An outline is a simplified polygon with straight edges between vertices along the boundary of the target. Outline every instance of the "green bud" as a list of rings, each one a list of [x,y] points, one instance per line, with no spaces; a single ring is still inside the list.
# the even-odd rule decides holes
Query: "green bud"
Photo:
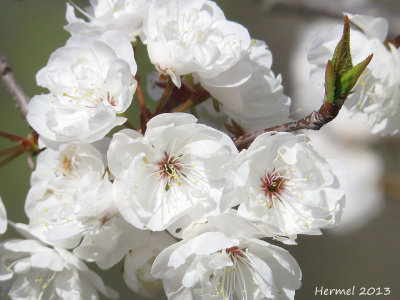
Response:
[[[337,94],[338,97],[346,96],[350,94],[352,90],[360,76],[372,59],[373,55],[372,53],[371,55],[367,57],[364,61],[361,62],[341,76],[337,86],[338,93]]]
[[[336,80],[336,74],[331,60],[329,60],[326,67],[325,76],[325,100],[333,104],[335,100]]]
[[[342,106],[347,97],[352,93],[352,90],[362,73],[370,62],[373,56],[373,53],[363,61],[355,66],[353,66],[350,48],[350,25],[348,17],[345,15],[343,34],[335,49],[332,60],[329,60],[326,67],[325,76],[325,101],[338,106]]]
[[[352,60],[350,50],[350,24],[347,16],[345,16],[343,34],[341,39],[337,45],[332,60],[332,64],[335,70],[336,74],[340,75],[346,72],[352,68]]]

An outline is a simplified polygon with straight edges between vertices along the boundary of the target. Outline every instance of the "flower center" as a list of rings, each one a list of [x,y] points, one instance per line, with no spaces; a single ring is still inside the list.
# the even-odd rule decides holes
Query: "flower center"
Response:
[[[240,257],[244,257],[243,251],[237,246],[235,246],[230,248],[229,248],[225,250],[226,252],[231,258],[233,261],[233,257],[237,257],[236,258]]]
[[[107,91],[106,96],[104,96],[99,98],[99,102],[107,101],[110,105],[115,106],[117,101],[114,96],[110,95],[109,91],[108,93]]]
[[[181,165],[182,155],[177,156],[173,154],[174,155],[168,155],[165,151],[164,153],[164,157],[157,163],[158,167],[158,173],[162,179],[164,179],[166,182],[165,190],[168,191],[171,186],[173,181],[175,181],[180,185],[182,184],[180,179],[185,175],[181,172],[183,168],[183,167],[182,163]]]
[[[268,208],[272,208],[273,204],[272,199],[276,198],[280,199],[279,198],[285,189],[285,184],[287,180],[279,173],[278,174],[275,170],[271,173],[267,172],[263,179],[262,177],[261,180],[261,188],[265,195],[266,196]]]
[[[240,299],[248,299],[247,291],[249,278],[254,278],[254,268],[247,256],[247,248],[242,249],[237,246],[235,246],[224,250],[229,256],[232,262],[232,266],[226,266],[223,270],[219,270],[212,275],[210,279],[212,280],[211,285],[211,294],[220,296],[223,300]],[[205,293],[202,289],[200,293]],[[257,284],[254,281],[253,284]]]
[[[65,155],[63,158],[62,162],[62,166],[63,176],[64,176],[68,175],[71,171],[71,159],[70,159]]]

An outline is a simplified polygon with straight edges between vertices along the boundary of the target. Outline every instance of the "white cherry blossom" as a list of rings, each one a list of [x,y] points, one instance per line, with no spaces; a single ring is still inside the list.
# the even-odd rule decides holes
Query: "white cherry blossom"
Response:
[[[250,45],[250,38],[247,30],[240,24],[226,20],[224,14],[215,2],[206,0],[153,0],[150,6],[148,18],[144,28],[147,39],[148,53],[151,61],[161,73],[170,75],[174,83],[180,88],[181,83],[180,76],[192,73],[196,73],[205,78],[213,77],[233,66],[241,57]]]
[[[343,183],[346,178],[343,168],[338,162],[324,159],[308,144],[305,136],[278,132],[261,134],[248,149],[241,152],[238,158],[237,167],[232,197],[236,197],[236,204],[240,204],[238,210],[239,215],[257,223],[261,223],[259,227],[265,227],[266,232],[279,236],[295,237],[296,234],[320,234],[320,228],[330,227],[338,223],[344,202],[344,188]]]
[[[358,82],[354,88],[355,93],[349,96],[344,105],[354,113],[366,115],[368,119],[367,123],[373,133],[388,134],[393,134],[397,133],[400,125],[399,101],[400,91],[400,77],[399,73],[400,65],[400,50],[391,44],[385,45],[384,42],[388,32],[388,24],[386,20],[382,18],[376,18],[360,15],[354,15],[348,14],[350,21],[360,29],[352,29],[350,34],[351,52],[354,64],[358,63],[372,53],[374,54],[373,59],[361,76]],[[308,59],[315,67],[311,75],[312,80],[322,88],[323,84],[325,67],[328,60],[332,58],[335,46],[341,36],[342,26],[338,25],[324,30],[313,39],[309,48]]]
[[[136,66],[131,45],[128,39],[117,31],[109,31],[100,36],[92,35],[76,35],[70,38],[65,46],[57,50],[52,54],[46,67],[40,70],[37,75],[38,84],[49,89],[51,94],[34,96],[30,102],[27,119],[30,124],[40,135],[41,140],[46,144],[74,141],[92,142],[103,138],[112,128],[125,122],[125,118],[117,116],[129,107],[137,84],[134,78],[136,71]]]
[[[2,293],[12,299],[18,300],[57,299],[73,300],[90,299],[99,299],[97,291],[112,299],[118,298],[118,293],[110,288],[105,286],[101,278],[71,253],[61,248],[48,246],[39,240],[29,237],[31,234],[24,225],[17,224],[17,229],[21,232],[28,236],[26,240],[19,239],[7,240],[0,244],[0,281],[2,281]]]
[[[93,217],[91,226],[87,226],[81,242],[73,251],[74,255],[88,262],[94,262],[102,269],[109,269],[118,263],[132,250],[145,245],[150,242],[150,232],[138,229],[128,223],[116,212],[113,214],[103,215],[102,219]]]
[[[199,225],[196,229],[184,233],[184,239],[180,242],[173,245],[164,250],[155,260],[152,270],[154,276],[163,279],[165,291],[169,299],[246,299],[251,300],[260,299],[294,299],[295,290],[300,287],[301,272],[295,259],[284,249],[274,246],[255,237],[259,234],[253,226],[233,214],[229,214],[216,217],[211,217],[208,223]]]
[[[212,78],[198,78],[202,86],[217,100],[221,103],[220,110],[236,121],[247,131],[254,131],[280,124],[289,119],[289,114],[290,98],[283,93],[283,88],[280,74],[276,77],[271,70],[272,60],[272,54],[263,41],[253,40],[247,54],[233,66],[224,72]]]
[[[115,178],[113,186],[116,204],[121,214],[128,222],[140,228],[148,228],[154,231],[163,230],[167,228],[180,218],[184,216],[189,219],[199,219],[210,213],[218,213],[220,199],[226,184],[231,162],[237,151],[231,139],[225,134],[207,126],[196,123],[197,119],[191,115],[182,113],[158,115],[149,121],[145,135],[131,130],[124,130],[114,135],[108,154],[109,167]]]
[[[112,203],[111,185],[105,172],[105,159],[99,151],[91,144],[76,142],[61,145],[59,150],[47,149],[39,155],[37,162],[37,168],[33,173],[31,179],[31,187],[25,205],[25,211],[30,220],[31,229],[42,233],[46,238],[65,247],[74,247],[88,228],[93,228],[99,223],[104,223],[117,212]]]
[[[87,21],[76,17],[74,7],[67,3],[67,7],[66,18],[68,23],[64,28],[73,34],[86,33],[93,33],[100,34],[108,30],[115,29],[120,31],[126,35],[131,41],[135,41],[139,35],[143,41],[146,39],[143,35],[143,24],[144,18],[147,14],[148,8],[151,0],[90,0],[91,5],[84,10],[77,7],[75,8],[87,18]]]
[[[112,193],[112,185],[107,176],[102,154],[90,144],[74,142],[62,145],[58,151],[48,149],[41,153],[38,159],[38,168],[32,175],[32,187],[28,195],[26,206],[26,211],[30,221],[30,228],[37,234],[46,239],[48,243],[69,248],[74,248],[73,252],[76,256],[89,262],[96,262],[102,269],[109,269],[124,258],[127,253],[132,249],[145,246],[150,240],[150,232],[137,229],[123,219],[114,204]],[[99,145],[100,148],[108,145]]]

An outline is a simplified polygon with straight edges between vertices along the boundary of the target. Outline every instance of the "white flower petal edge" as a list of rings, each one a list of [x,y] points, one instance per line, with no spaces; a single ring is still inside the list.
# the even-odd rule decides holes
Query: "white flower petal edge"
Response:
[[[147,15],[148,8],[151,0],[109,0],[107,1],[95,0],[90,1],[91,6],[86,8],[85,11],[77,8],[80,12],[86,16],[88,20],[87,22],[80,18],[76,17],[73,6],[67,3],[67,8],[66,17],[68,24],[63,28],[73,34],[90,33],[100,34],[108,30],[115,29],[120,31],[126,35],[131,41],[135,41],[138,36],[140,36],[142,41],[146,39],[143,33],[143,23],[144,19]]]
[[[227,21],[222,11],[214,2],[206,0],[171,0],[167,1],[161,0],[153,0],[150,6],[148,19],[144,27],[147,40],[148,53],[151,61],[161,73],[170,75],[176,86],[180,87],[181,83],[180,76],[192,73],[196,73],[206,78],[213,77],[234,65],[240,58],[250,45],[250,39],[247,29],[238,23]]]
[[[146,228],[156,231],[164,230],[181,217],[189,217],[193,220],[200,219],[210,214],[219,214],[219,202],[229,177],[230,165],[233,159],[237,154],[237,150],[231,139],[223,133],[207,126],[195,123],[197,119],[191,115],[182,113],[156,115],[147,125],[145,136],[131,130],[123,130],[115,134],[109,148],[108,157],[109,167],[115,178],[113,186],[115,202],[122,216],[130,223],[139,228]]]
[[[257,40],[253,40],[247,54],[237,63],[229,69],[213,78],[203,78],[199,76],[198,80],[205,89],[216,99],[221,103],[220,110],[236,121],[247,131],[254,131],[280,124],[289,119],[289,109],[291,100],[283,92],[283,88],[280,75],[276,76],[271,70],[272,60],[272,54],[263,41]]]
[[[30,124],[40,135],[41,140],[47,145],[72,141],[94,142],[104,137],[112,128],[125,122],[126,119],[118,116],[130,106],[137,83],[134,78],[136,71],[136,64],[130,42],[126,37],[117,31],[108,31],[100,36],[92,35],[75,35],[68,40],[65,46],[57,50],[52,54],[46,67],[42,68],[37,74],[37,80],[38,84],[49,89],[52,94],[44,95],[37,95],[30,100],[27,119]]]
[[[16,239],[3,242],[0,246],[0,281],[2,281],[3,291],[12,299],[26,299],[30,300],[45,299],[51,299],[55,298],[68,300],[89,299],[99,299],[97,291],[110,298],[115,299],[119,297],[118,293],[112,289],[105,286],[101,278],[95,273],[87,268],[85,264],[69,252],[61,248],[54,247],[50,247],[38,240],[32,239],[22,240]],[[31,234],[23,224],[16,224],[18,230],[24,234],[30,236]]]
[[[2,234],[6,232],[7,228],[8,221],[7,216],[6,210],[3,202],[1,196],[0,198],[0,234]]]
[[[163,279],[165,291],[169,299],[232,299],[236,298],[252,300],[259,299],[294,299],[295,290],[300,287],[301,272],[295,259],[285,250],[258,239],[252,235],[253,229],[248,232],[245,230],[251,226],[236,216],[228,214],[210,218],[209,223],[200,225],[196,230],[198,235],[191,233],[190,237],[165,249],[155,260],[152,270],[153,276]]]
[[[400,125],[400,114],[399,110],[400,102],[399,98],[400,92],[400,76],[398,71],[400,68],[400,49],[396,49],[392,44],[385,46],[383,42],[387,35],[388,31],[388,24],[386,20],[382,18],[373,18],[368,16],[348,14],[350,21],[359,27],[361,30],[351,30],[350,38],[352,59],[354,63],[358,63],[372,53],[374,54],[373,59],[361,76],[358,82],[354,88],[356,92],[348,97],[344,105],[354,114],[359,114],[366,115],[368,119],[367,123],[373,133],[379,133],[383,135],[389,135],[396,134]],[[315,36],[310,45],[308,52],[308,60],[314,65],[314,69],[311,73],[311,78],[321,89],[322,94],[325,67],[327,60],[332,58],[335,46],[341,35],[341,26],[335,26],[325,30]]]
[[[238,215],[260,224],[260,228],[265,227],[267,233],[274,233],[277,237],[281,236],[294,237],[298,234],[320,234],[320,228],[335,226],[340,221],[340,217],[344,204],[344,184],[346,180],[344,168],[338,162],[325,159],[315,152],[304,135],[294,135],[290,133],[282,133],[274,132],[260,135],[251,145],[248,149],[241,152],[238,157],[233,192],[232,196],[237,198],[234,204],[239,204]]]

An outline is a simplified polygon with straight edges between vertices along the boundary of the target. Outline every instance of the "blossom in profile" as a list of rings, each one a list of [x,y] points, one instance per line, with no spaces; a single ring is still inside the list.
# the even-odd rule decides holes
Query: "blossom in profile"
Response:
[[[0,279],[2,286],[3,295],[15,300],[20,299],[36,300],[41,299],[99,299],[98,291],[108,297],[114,299],[118,298],[118,293],[112,289],[104,285],[103,280],[94,272],[88,269],[85,263],[80,260],[67,250],[61,248],[48,246],[46,243],[34,238],[27,228],[22,224],[17,224],[16,226],[19,232],[23,233],[28,239],[20,239],[6,240],[0,244]]]
[[[399,73],[400,65],[400,50],[393,44],[389,42],[384,43],[388,33],[388,24],[386,20],[382,18],[376,18],[368,16],[347,14],[350,21],[358,28],[351,30],[350,40],[351,46],[351,53],[354,61],[358,62],[362,60],[371,53],[374,53],[373,59],[361,76],[358,82],[354,88],[355,93],[349,96],[344,105],[354,114],[361,114],[366,115],[367,123],[373,133],[379,133],[385,135],[397,134],[400,123],[399,103],[400,87],[400,77]],[[337,42],[340,35],[341,27],[338,25],[324,30],[315,36],[309,47],[308,56],[309,62],[315,66],[311,74],[312,80],[321,87],[323,87],[324,74],[326,62],[332,57]]]
[[[146,38],[143,35],[143,25],[144,19],[147,14],[148,8],[151,0],[110,0],[106,1],[98,0],[90,0],[90,6],[83,10],[76,6],[75,7],[87,20],[79,18],[75,15],[75,10],[73,6],[67,3],[67,7],[66,18],[68,23],[64,28],[72,34],[84,34],[91,33],[100,34],[108,30],[118,30],[128,37],[131,41],[135,41],[138,36],[143,40]]]
[[[151,2],[148,17],[144,27],[145,34],[147,38],[147,47],[150,60],[161,74],[170,75],[173,82],[180,88],[181,82],[180,76],[193,73],[205,78],[211,78],[228,69],[238,62],[250,44],[250,37],[247,29],[237,23],[226,20],[224,14],[215,2],[206,0],[156,0]]]
[[[211,217],[208,223],[202,224],[193,230],[184,233],[184,239],[162,251],[155,261],[151,273],[156,277],[163,279],[165,291],[168,299],[246,299],[250,300],[273,299],[294,299],[295,290],[300,287],[301,271],[295,259],[285,250],[261,240],[255,237],[260,233],[247,222],[233,214],[228,214],[216,217]]]
[[[38,84],[49,89],[51,93],[34,96],[29,104],[27,119],[29,123],[40,135],[40,139],[48,146],[73,141],[93,142],[101,139],[114,127],[125,122],[126,118],[118,116],[130,106],[137,84],[134,78],[136,71],[136,66],[130,41],[123,35],[116,31],[108,31],[100,36],[92,35],[75,35],[70,38],[65,46],[57,50],[52,54],[46,67],[42,68],[37,74],[37,80]]]
[[[241,152],[237,160],[237,165],[232,196],[237,201],[233,204],[239,204],[238,215],[259,224],[271,235],[278,237],[284,236],[293,238],[298,234],[321,234],[320,229],[333,226],[339,222],[344,200],[344,188],[343,183],[346,178],[344,168],[337,161],[327,160],[318,154],[307,142],[307,138],[303,135],[294,135],[290,133],[282,133],[275,132],[259,135],[247,150]]]
[[[225,134],[208,126],[196,124],[197,119],[191,115],[183,113],[174,113],[158,115],[149,121],[144,135],[132,130],[123,130],[114,135],[108,153],[109,169],[115,177],[113,185],[115,202],[122,216],[129,222],[139,228],[147,228],[154,231],[167,229],[173,223],[183,217],[189,220],[199,219],[208,214],[218,213],[220,200],[229,176],[230,164],[237,153],[237,149],[230,138]]]

